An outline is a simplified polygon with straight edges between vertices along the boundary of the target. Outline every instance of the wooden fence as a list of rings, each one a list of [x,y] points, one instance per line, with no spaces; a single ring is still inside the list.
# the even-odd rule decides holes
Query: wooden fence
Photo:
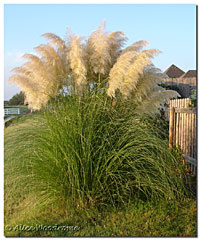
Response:
[[[174,146],[180,147],[182,151],[184,157],[188,164],[188,167],[193,174],[196,174],[197,160],[197,127],[196,110],[194,109],[188,108],[188,104],[191,104],[190,99],[178,99],[176,100],[171,100],[170,103],[170,111],[168,110],[170,114],[169,118],[170,122],[169,131],[169,147],[171,148]]]
[[[188,108],[192,103],[191,104],[191,99],[189,98],[181,98],[183,99],[178,99],[170,100],[169,103],[170,107],[181,108]]]
[[[171,107],[178,108],[188,108],[190,107],[192,103],[191,104],[191,99],[189,98],[181,98],[183,99],[178,99],[170,100],[169,103],[169,108],[173,108]],[[168,108],[168,111],[165,107],[165,115],[168,121],[169,121],[170,116],[170,112]]]

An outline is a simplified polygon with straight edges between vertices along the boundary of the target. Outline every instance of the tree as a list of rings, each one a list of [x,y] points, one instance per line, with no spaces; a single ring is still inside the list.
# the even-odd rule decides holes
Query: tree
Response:
[[[20,93],[16,94],[9,100],[8,104],[11,105],[24,105],[24,99],[25,97],[23,92],[21,90]]]
[[[36,51],[40,57],[32,54],[25,54],[24,58],[29,60],[23,66],[15,68],[11,70],[17,74],[11,76],[10,81],[19,85],[26,96],[25,100],[31,109],[39,109],[48,103],[49,99],[57,96],[61,89],[67,89],[68,93],[73,92],[80,95],[85,91],[97,89],[104,85],[106,92],[112,99],[116,98],[116,92],[119,91],[124,99],[131,99],[139,112],[157,112],[159,105],[173,97],[178,97],[177,91],[167,90],[158,85],[164,77],[161,71],[152,64],[151,59],[161,52],[155,49],[151,49],[141,50],[149,43],[146,41],[139,41],[123,49],[123,47],[127,39],[124,33],[119,31],[109,33],[105,32],[105,23],[103,22],[98,29],[93,32],[83,44],[82,38],[69,32],[65,41],[55,34],[47,33],[42,35],[50,42],[41,45],[35,48]]]

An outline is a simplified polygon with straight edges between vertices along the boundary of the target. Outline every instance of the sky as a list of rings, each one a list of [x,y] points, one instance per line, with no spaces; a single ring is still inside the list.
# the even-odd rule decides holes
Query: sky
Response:
[[[21,56],[26,53],[34,53],[34,47],[47,42],[40,36],[44,33],[51,32],[56,34],[63,38],[66,36],[66,31],[67,27],[71,28],[72,32],[87,38],[93,30],[97,29],[102,21],[106,20],[106,31],[110,32],[119,30],[124,32],[128,38],[127,46],[139,40],[147,40],[150,44],[147,48],[157,48],[163,52],[152,61],[157,67],[164,71],[173,63],[184,71],[196,68],[196,4],[73,4],[4,4],[4,100],[9,100],[12,96],[21,90],[14,84],[8,84],[8,79],[11,75],[10,70],[15,67],[22,65],[24,61]]]

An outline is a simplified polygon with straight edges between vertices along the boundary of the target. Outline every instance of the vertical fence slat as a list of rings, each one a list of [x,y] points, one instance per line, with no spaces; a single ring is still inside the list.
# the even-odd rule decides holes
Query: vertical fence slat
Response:
[[[185,114],[181,115],[183,116],[182,120],[183,118],[183,122],[181,123],[183,123],[182,128],[182,141],[183,139],[182,146],[182,150],[185,155],[185,133],[184,129],[185,121]]]
[[[191,131],[192,129],[192,136],[191,134],[192,138],[191,143],[192,148],[192,152],[191,157],[194,157],[194,133],[193,129],[194,125],[194,114],[190,114],[192,115],[192,126]]]
[[[189,114],[187,114],[187,123],[185,124],[187,124],[186,128],[187,134],[187,141],[189,136]],[[186,155],[190,156],[189,155],[189,142],[188,140],[187,142],[187,148]]]
[[[181,113],[179,113],[179,145],[181,148],[181,126],[182,128],[181,123],[181,116],[182,118]]]
[[[179,143],[178,141],[179,133],[179,113],[176,113],[176,124],[175,128],[176,126],[175,132],[176,132],[175,136],[176,138],[176,142],[175,143],[177,147]]]
[[[192,156],[194,159],[194,136],[195,138],[194,133],[194,114],[192,114]]]
[[[176,108],[172,107],[170,109],[170,113],[169,128],[169,148],[172,149],[174,140],[174,124],[175,120],[174,122],[175,116],[175,109]]]
[[[187,98],[183,98],[185,99],[180,99],[170,100],[169,104],[170,108],[169,119],[171,122],[170,126],[171,132],[172,130],[172,122],[173,124],[173,131],[170,135],[170,129],[169,132],[170,136],[169,137],[169,145],[170,149],[173,145],[177,146],[181,146],[180,147],[182,151],[185,155],[194,159],[194,160],[197,158],[196,153],[196,121],[196,113],[185,112],[185,109],[182,113],[180,110],[182,108],[188,108],[191,103],[191,99]],[[187,163],[188,169],[190,169],[193,174],[196,174],[196,166],[188,162]],[[173,114],[173,118],[171,120],[171,112],[173,108],[178,108],[179,110],[177,113],[176,110]]]
[[[187,114],[189,115],[189,133],[188,142],[191,143],[191,114]],[[191,144],[189,144],[189,151],[188,156],[191,156]]]
[[[181,130],[180,128],[181,132],[180,140],[181,142],[181,149],[183,149],[183,113],[179,113],[181,114]]]

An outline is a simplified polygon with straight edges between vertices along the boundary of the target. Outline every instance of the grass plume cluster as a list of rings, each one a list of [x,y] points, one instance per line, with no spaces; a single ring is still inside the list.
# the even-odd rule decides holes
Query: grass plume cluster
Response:
[[[37,110],[47,105],[49,100],[57,96],[61,90],[65,90],[67,94],[71,94],[71,90],[77,94],[81,95],[85,91],[93,89],[104,82],[106,86],[105,92],[112,98],[116,98],[116,92],[119,91],[125,98],[136,99],[141,112],[147,111],[151,113],[157,111],[160,105],[171,98],[178,96],[177,92],[166,90],[158,86],[164,77],[160,70],[155,68],[150,59],[161,52],[156,49],[149,49],[141,50],[149,44],[146,40],[139,41],[123,49],[127,39],[124,33],[120,31],[108,33],[105,30],[105,22],[103,22],[98,29],[92,32],[88,39],[83,42],[83,38],[73,34],[69,31],[65,40],[54,34],[50,33],[42,34],[48,40],[48,44],[42,44],[35,48],[37,55],[29,54],[25,54],[24,58],[28,60],[24,65],[13,69],[14,75],[10,77],[10,81],[17,84],[25,94],[25,99],[31,109]],[[148,104],[153,102],[152,106]]]

